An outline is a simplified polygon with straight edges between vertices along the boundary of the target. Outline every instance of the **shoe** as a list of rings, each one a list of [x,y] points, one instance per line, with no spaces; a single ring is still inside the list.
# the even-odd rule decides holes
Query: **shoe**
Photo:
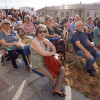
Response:
[[[57,90],[53,90],[53,95],[57,95],[61,97],[65,97],[66,95],[61,91]]]
[[[24,68],[28,71],[30,71],[30,68],[28,67]]]
[[[95,72],[95,70],[92,66],[91,71],[94,72]]]
[[[17,69],[18,68],[17,65],[13,65],[12,64],[13,68]]]
[[[86,70],[86,72],[88,75],[93,77],[94,75],[91,70]]]
[[[13,68],[17,69],[18,68],[16,64],[14,64],[16,65],[12,64],[12,61],[11,63],[13,67]]]
[[[4,57],[2,55],[1,62],[4,62]]]
[[[6,61],[10,61],[11,60],[9,56],[6,60]]]

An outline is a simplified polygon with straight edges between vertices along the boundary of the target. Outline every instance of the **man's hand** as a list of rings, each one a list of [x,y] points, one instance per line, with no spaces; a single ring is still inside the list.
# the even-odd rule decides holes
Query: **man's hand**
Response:
[[[98,48],[94,47],[93,46],[94,50],[99,51],[100,51]]]
[[[91,56],[90,52],[86,51],[85,54],[85,56],[88,60]]]

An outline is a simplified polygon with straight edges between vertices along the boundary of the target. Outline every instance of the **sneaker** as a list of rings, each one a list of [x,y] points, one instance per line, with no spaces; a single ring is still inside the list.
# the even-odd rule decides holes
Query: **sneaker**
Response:
[[[17,65],[13,65],[12,62],[11,63],[13,67],[13,68],[17,69],[18,68]]]
[[[86,72],[88,75],[93,77],[94,75],[91,70],[86,70]]]

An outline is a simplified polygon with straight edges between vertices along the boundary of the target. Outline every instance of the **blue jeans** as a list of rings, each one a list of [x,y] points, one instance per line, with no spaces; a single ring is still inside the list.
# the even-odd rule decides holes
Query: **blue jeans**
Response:
[[[92,66],[96,60],[100,55],[100,52],[98,51],[96,51],[95,56],[91,55],[91,57],[86,60],[86,62],[85,66],[86,70],[91,70]],[[80,50],[76,52],[76,54],[83,57],[84,59],[85,57],[85,53],[81,50]]]

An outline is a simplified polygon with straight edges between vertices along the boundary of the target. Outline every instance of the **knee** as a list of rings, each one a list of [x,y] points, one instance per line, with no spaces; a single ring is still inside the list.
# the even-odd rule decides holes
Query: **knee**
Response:
[[[62,66],[60,69],[60,73],[64,74],[65,72],[65,68]]]
[[[9,55],[13,58],[11,59],[16,59],[18,56],[18,52],[16,51],[12,51],[11,55]]]
[[[54,79],[52,75],[50,74],[46,76],[50,79],[48,80],[50,80]]]
[[[94,58],[91,54],[91,57],[87,60],[91,61],[94,61]]]

